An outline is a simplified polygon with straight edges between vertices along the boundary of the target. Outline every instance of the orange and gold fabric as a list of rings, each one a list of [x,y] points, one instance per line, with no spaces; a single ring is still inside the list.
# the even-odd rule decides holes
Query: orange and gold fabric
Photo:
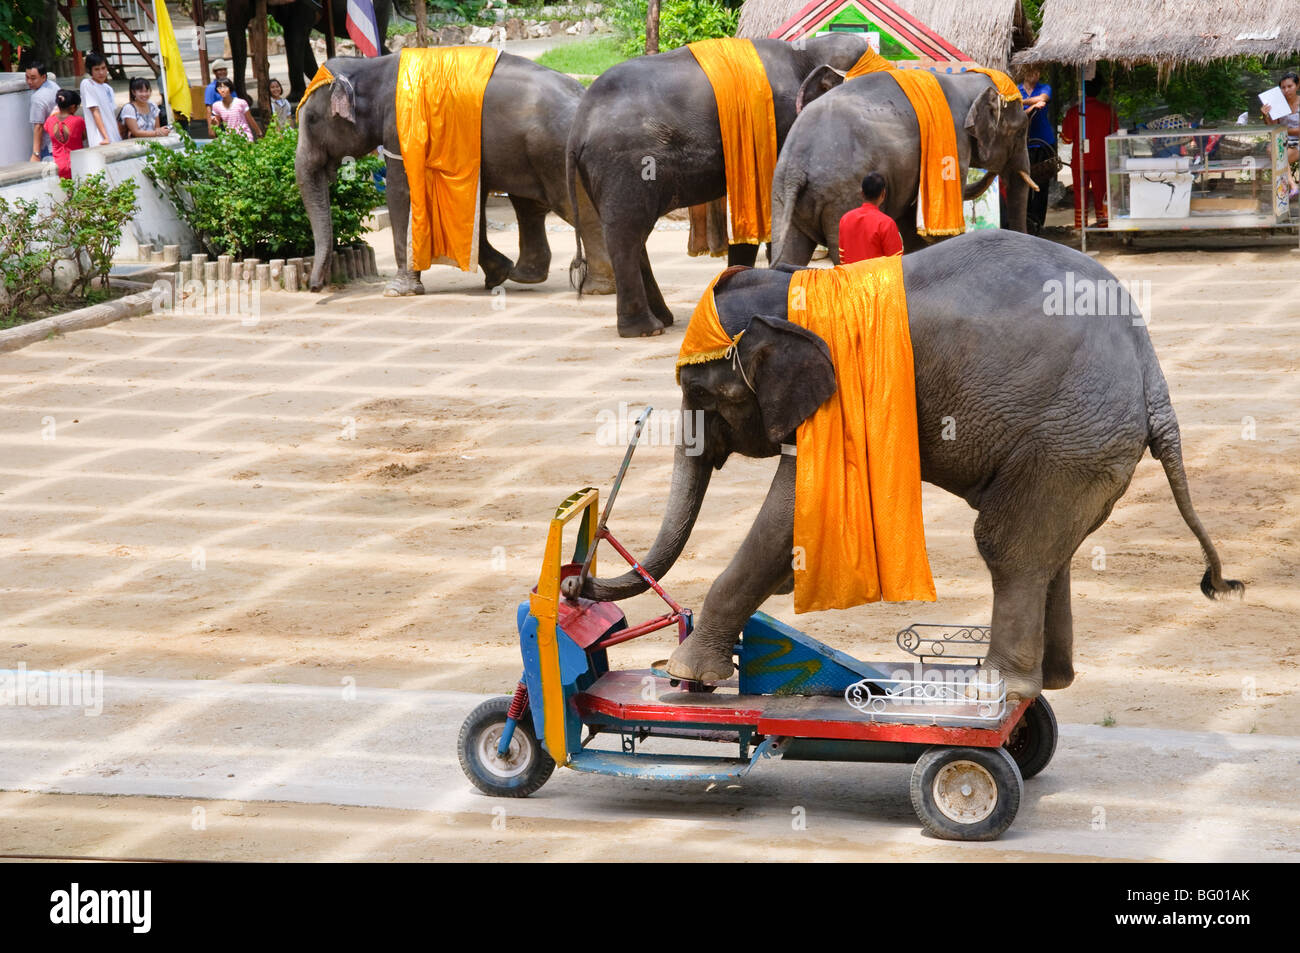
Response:
[[[757,244],[770,241],[772,180],[777,156],[777,134],[771,87],[753,41],[733,38],[719,38],[690,43],[688,47],[710,81],[717,105],[721,127],[727,196],[729,204],[733,244]]]
[[[307,102],[312,93],[322,86],[333,82],[334,76],[325,66],[321,65],[309,83],[300,100],[295,111],[295,119]]]
[[[845,75],[846,80],[873,73],[895,69],[894,64],[884,58],[874,50],[868,49],[857,62]]]
[[[789,286],[788,319],[823,338],[830,350],[838,389],[797,430],[797,463],[794,540],[796,554],[794,603],[796,613],[884,601],[935,600],[936,594],[926,551],[922,517],[920,461],[913,356],[900,255],[831,268],[796,271]]]
[[[963,233],[965,229],[960,162],[954,121],[946,98],[936,77],[926,69],[893,70],[888,74],[897,82],[913,107],[918,119],[921,145],[920,166],[921,172],[918,197],[917,233],[924,236],[945,236]]]
[[[499,52],[495,47],[404,48],[400,53],[395,106],[400,148],[410,192],[410,215],[407,265],[417,272],[435,263],[452,264],[467,272],[477,266],[480,188],[481,120],[484,94]]]
[[[981,73],[989,77],[1005,102],[1017,101],[1023,98],[1017,85],[1003,72],[989,68],[976,66],[967,68],[967,72]]]
[[[723,328],[716,306],[714,292],[717,283],[731,268],[719,273],[709,284],[693,312],[684,335],[676,365],[676,376],[679,383],[681,367],[687,364],[701,363],[726,357],[730,348],[740,339],[742,332],[732,337]]]

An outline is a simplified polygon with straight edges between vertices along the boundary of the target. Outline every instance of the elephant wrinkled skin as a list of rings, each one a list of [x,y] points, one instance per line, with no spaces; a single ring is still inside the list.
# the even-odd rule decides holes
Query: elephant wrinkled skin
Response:
[[[1207,569],[1200,588],[1209,597],[1245,590],[1241,583],[1223,579],[1218,555],[1192,507],[1182,462],[1179,426],[1145,325],[1123,295],[1119,314],[1059,315],[1045,302],[1052,284],[1073,272],[1073,288],[1090,281],[1103,290],[1116,280],[1095,261],[1068,248],[1025,235],[995,229],[956,237],[902,259],[914,357],[922,479],[964,498],[977,512],[975,540],[992,577],[994,597],[989,666],[1000,671],[1011,694],[1026,697],[1067,686],[1073,680],[1069,561],[1081,542],[1107,519],[1147,448],[1161,461],[1181,514],[1203,547]],[[668,572],[690,536],[711,476],[733,451],[751,457],[777,456],[799,426],[836,388],[824,341],[785,320],[790,270],[745,270],[720,283],[716,306],[729,335],[745,329],[737,347],[746,379],[727,359],[681,367],[683,410],[704,412],[704,452],[693,456],[678,446],[669,501],[657,539],[642,564],[655,579]],[[710,588],[694,632],[674,653],[668,671],[678,678],[716,682],[732,673],[732,646],[748,618],[773,592],[790,591],[796,458],[783,454],[756,520],[733,560]],[[588,582],[582,594],[595,599],[625,599],[646,589],[638,574]],[[947,419],[955,423],[955,439],[943,439]]]
[[[501,53],[483,97],[481,188],[484,204],[489,191],[507,193],[519,220],[520,260],[516,264],[488,244],[482,203],[479,210],[479,261],[488,290],[510,279],[524,284],[546,281],[551,257],[544,221],[549,210],[574,223],[564,177],[566,136],[584,89],[576,80],[517,56]],[[343,160],[365,156],[383,145],[387,160],[387,200],[398,272],[386,291],[391,295],[421,294],[424,290],[418,273],[406,267],[410,196],[401,154],[396,118],[396,86],[400,57],[395,55],[375,58],[337,57],[325,63],[335,81],[317,89],[300,109],[296,176],[312,226],[316,256],[309,287],[318,291],[327,279],[333,237],[328,188]],[[613,282],[599,226],[584,191],[577,200],[587,207],[583,217],[585,238],[592,250],[586,293],[611,293]]]

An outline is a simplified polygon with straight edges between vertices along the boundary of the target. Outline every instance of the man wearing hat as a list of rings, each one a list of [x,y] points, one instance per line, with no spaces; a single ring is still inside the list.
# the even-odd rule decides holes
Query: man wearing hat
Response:
[[[216,90],[216,84],[218,80],[226,79],[228,71],[227,65],[223,59],[218,58],[212,61],[210,68],[213,79],[207,86],[204,93],[205,105],[209,107],[222,98]]]

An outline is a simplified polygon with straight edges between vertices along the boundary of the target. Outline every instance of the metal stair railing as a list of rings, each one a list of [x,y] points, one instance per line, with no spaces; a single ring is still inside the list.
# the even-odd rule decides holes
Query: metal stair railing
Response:
[[[99,0],[96,6],[104,51],[112,69],[123,76],[128,67],[146,67],[156,76],[160,75],[154,31],[152,4],[143,4],[135,0]]]

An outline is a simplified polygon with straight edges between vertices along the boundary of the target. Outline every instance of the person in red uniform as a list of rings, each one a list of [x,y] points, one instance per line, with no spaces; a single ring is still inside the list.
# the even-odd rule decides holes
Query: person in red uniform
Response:
[[[1080,115],[1077,103],[1071,106],[1062,120],[1061,141],[1073,144],[1071,162],[1074,185],[1074,228],[1082,228],[1086,217],[1087,196],[1091,195],[1098,226],[1105,227],[1108,223],[1105,147],[1105,138],[1117,130],[1117,118],[1112,108],[1096,97],[1100,90],[1100,83],[1096,79],[1085,81],[1086,110],[1085,119],[1086,138],[1080,151],[1079,134]]]
[[[886,194],[886,184],[883,175],[872,171],[862,181],[863,205],[847,213],[840,219],[838,241],[841,264],[901,254],[903,250],[901,236],[894,220],[880,210]]]

